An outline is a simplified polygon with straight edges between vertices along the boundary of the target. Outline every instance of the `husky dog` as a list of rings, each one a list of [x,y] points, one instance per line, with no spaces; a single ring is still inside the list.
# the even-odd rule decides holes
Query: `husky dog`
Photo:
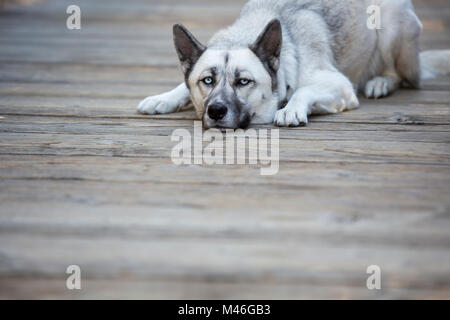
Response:
[[[164,114],[178,111],[192,103],[205,128],[245,128],[250,124],[274,123],[279,126],[306,126],[310,114],[336,113],[357,108],[359,104],[357,96],[358,91],[365,93],[366,97],[375,99],[387,96],[401,86],[420,87],[421,73],[418,40],[422,27],[410,0],[251,0],[244,7],[238,20],[231,26],[217,33],[205,47],[186,28],[178,24],[173,27],[174,43],[186,81],[171,91],[144,99],[138,106],[138,111],[145,114]],[[439,59],[433,52],[424,55],[427,74],[449,68],[450,52],[441,52]],[[380,9],[381,29],[369,28],[367,10],[370,5],[375,5]]]

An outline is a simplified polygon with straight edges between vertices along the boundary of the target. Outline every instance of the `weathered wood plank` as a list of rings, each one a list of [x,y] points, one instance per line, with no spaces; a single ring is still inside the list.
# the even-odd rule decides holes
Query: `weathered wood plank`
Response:
[[[450,169],[445,166],[425,166],[410,164],[369,163],[301,163],[284,161],[280,165],[280,170],[278,174],[272,177],[261,177],[257,166],[248,165],[234,166],[209,166],[205,165],[185,166],[175,166],[168,156],[160,159],[142,158],[104,158],[100,156],[86,157],[82,156],[24,155],[1,155],[0,174],[1,179],[46,180],[90,181],[107,182],[111,181],[124,182],[174,183],[179,179],[180,183],[184,183],[184,179],[188,179],[189,183],[210,185],[232,184],[267,185],[279,185],[305,187],[324,187],[353,186],[380,187],[384,185],[394,188],[406,188],[428,189],[435,183],[435,188],[443,188],[449,180],[448,174]],[[195,176],[189,177],[190,168],[195,168]],[[214,179],[219,177],[223,179]]]
[[[53,137],[58,134],[93,135],[107,134],[117,137],[121,135],[144,136],[149,139],[153,136],[170,137],[176,128],[187,128],[193,136],[194,122],[187,120],[181,120],[173,121],[169,120],[125,119],[107,119],[97,120],[89,118],[34,117],[14,116],[5,116],[0,123],[0,132],[20,134],[49,134]],[[300,128],[285,130],[279,130],[280,139],[288,139],[302,141],[327,140],[332,141],[377,141],[400,142],[448,143],[450,136],[450,125],[429,126],[425,125],[413,126],[366,124],[357,124],[345,125],[336,123],[312,122],[308,128]],[[277,129],[270,125],[254,126],[254,129]],[[49,136],[42,136],[44,142]]]
[[[287,139],[280,140],[279,146],[280,150],[279,156],[281,161],[312,162],[353,162],[376,163],[403,163],[448,165],[450,157],[450,149],[447,141],[442,142],[400,141],[369,140],[365,141],[349,139],[336,140],[316,139],[299,140]],[[170,141],[170,136],[165,135],[161,136],[155,135],[150,139],[145,139],[141,136],[131,135],[110,135],[106,137],[100,134],[84,135],[62,134],[42,134],[4,133],[0,142],[0,154],[47,155],[68,155],[131,157],[148,157],[153,158],[170,157],[173,147],[178,143]]]
[[[331,247],[316,246],[309,243],[275,242],[254,242],[241,246],[241,240],[216,240],[208,242],[167,240],[163,241],[117,241],[110,239],[96,239],[93,247],[91,239],[82,240],[68,237],[59,240],[34,235],[25,240],[19,235],[6,234],[0,237],[5,248],[17,248],[15,256],[4,254],[4,258],[12,267],[3,274],[12,276],[32,273],[40,277],[61,276],[67,266],[76,262],[80,265],[86,278],[119,278],[129,274],[134,278],[143,278],[151,281],[172,280],[184,281],[189,280],[205,282],[212,278],[232,283],[240,282],[249,283],[273,283],[306,285],[311,284],[318,286],[322,283],[361,288],[365,287],[366,267],[376,261],[388,275],[383,283],[387,292],[395,288],[448,288],[448,270],[449,256],[441,251],[397,248],[363,248],[356,246],[343,247],[338,245]],[[209,267],[205,268],[205,256]],[[419,277],[417,269],[423,270]],[[318,249],[323,254],[317,255]],[[413,265],[415,269],[407,267]]]
[[[130,119],[126,118],[122,119],[109,118],[101,119],[92,118],[28,116],[7,115],[0,118],[0,132],[23,133],[45,133],[56,134],[60,133],[85,134],[114,134],[149,135],[170,136],[175,129],[180,128],[192,129],[194,124],[192,120],[175,119],[171,120],[159,119],[136,118]],[[385,123],[381,124],[372,124],[368,123],[360,124],[356,123],[346,124],[336,122],[318,121],[314,118],[307,128],[292,128],[279,130],[280,139],[292,139],[309,140],[313,139],[352,140],[360,140],[367,139],[371,140],[384,139],[395,141],[447,142],[450,129],[450,124],[432,125],[402,125]],[[254,125],[253,129],[276,129],[272,124],[266,125]],[[314,131],[325,131],[322,136],[316,136]],[[362,131],[368,133],[363,133],[363,138],[358,134]],[[334,134],[343,130],[343,134]],[[371,139],[369,134],[375,132]],[[432,132],[438,132],[435,137]],[[409,132],[414,132],[410,136]]]
[[[0,83],[42,83],[81,84],[85,83],[94,84],[109,84],[113,83],[122,84],[129,84],[130,89],[133,84],[147,85],[164,83],[167,85],[177,83],[181,83],[183,79],[181,72],[178,67],[170,67],[166,68],[161,66],[152,67],[138,66],[103,65],[87,64],[78,64],[70,63],[66,64],[58,63],[31,63],[9,62],[0,64]],[[158,75],[156,80],[154,74]]]
[[[291,241],[259,238],[254,241],[229,237],[225,239],[219,237],[205,241],[187,238],[135,239],[124,239],[108,236],[83,238],[71,235],[64,237],[30,234],[28,238],[23,238],[23,234],[1,233],[0,238],[4,246],[2,250],[4,261],[11,263],[1,272],[5,275],[21,274],[21,271],[30,273],[34,270],[36,274],[53,276],[60,275],[67,266],[77,261],[83,266],[87,277],[117,277],[124,272],[155,279],[198,279],[205,280],[211,277],[218,279],[224,278],[233,281],[246,280],[252,282],[262,282],[265,274],[270,274],[276,282],[302,283],[315,282],[324,283],[339,279],[343,282],[355,283],[355,279],[366,279],[365,271],[371,260],[378,261],[399,280],[416,276],[418,270],[423,270],[423,278],[415,280],[425,287],[436,287],[430,279],[439,279],[442,284],[448,284],[448,278],[442,278],[449,273],[449,251],[441,248],[401,247],[394,246],[381,247],[365,242],[365,246],[349,243],[323,246],[327,239],[322,242],[310,241],[306,238],[302,241]],[[18,248],[14,255],[8,254],[9,248]],[[405,268],[405,263],[409,259],[414,267]],[[205,265],[201,256],[208,257],[209,264]],[[248,257],[243,265],[237,262],[243,257]],[[26,265],[27,260],[35,260],[33,265]],[[322,270],[313,268],[318,265],[323,266]],[[324,250],[323,254],[317,254],[317,250]],[[43,253],[36,258],[36,252]],[[106,248],[116,248],[111,251]],[[365,286],[365,280],[360,285]]]
[[[426,289],[410,288],[391,288],[382,294],[362,288],[338,285],[334,286],[326,285],[273,284],[268,278],[265,284],[243,283],[230,283],[226,281],[210,281],[205,282],[195,281],[149,281],[145,279],[129,279],[130,275],[125,275],[119,279],[90,279],[82,284],[84,289],[76,292],[63,289],[60,281],[65,281],[62,277],[57,279],[47,278],[34,279],[15,277],[6,277],[0,278],[0,298],[5,299],[19,298],[24,299],[33,299],[38,295],[44,299],[95,299],[100,296],[111,299],[201,299],[206,297],[210,299],[251,299],[260,298],[268,301],[275,296],[281,299],[409,299],[420,299],[425,297],[431,299],[447,299],[449,290],[444,285],[440,288]]]
[[[138,115],[136,111],[136,106],[142,98],[136,99],[131,99],[119,94],[115,97],[110,98],[76,97],[42,97],[38,96],[26,97],[12,95],[0,97],[0,115],[58,115],[88,117],[104,117],[154,118],[177,119],[183,118],[188,119],[198,119],[194,112],[169,114],[165,115],[148,116]],[[393,96],[392,100],[386,99],[382,102],[376,101],[370,101],[362,99],[360,108],[351,112],[333,115],[313,117],[310,121],[316,121],[360,123],[419,124],[448,124],[448,116],[450,112],[449,106],[442,103],[450,93],[442,92],[440,102],[438,94],[436,99],[433,91],[428,96],[422,92],[407,91],[404,95],[411,93],[409,103]],[[147,94],[156,94],[162,91],[153,89]],[[396,95],[403,95],[399,91]],[[434,100],[433,105],[428,102]],[[421,104],[420,100],[426,102]]]

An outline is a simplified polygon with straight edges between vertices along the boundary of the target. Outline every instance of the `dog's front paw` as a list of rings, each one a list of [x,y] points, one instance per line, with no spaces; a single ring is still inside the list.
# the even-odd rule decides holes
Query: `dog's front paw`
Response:
[[[157,95],[155,96],[151,96],[146,98],[140,102],[137,108],[138,112],[144,114],[165,114],[175,112],[178,106],[168,99],[163,95]]]
[[[306,113],[300,110],[287,106],[282,109],[277,111],[275,115],[274,124],[281,127],[294,127],[303,126],[307,125],[308,121]]]

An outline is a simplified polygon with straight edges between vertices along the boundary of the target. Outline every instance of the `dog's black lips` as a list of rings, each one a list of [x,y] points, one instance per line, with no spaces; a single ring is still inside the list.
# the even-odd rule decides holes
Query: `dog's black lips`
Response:
[[[248,113],[244,113],[243,118],[241,115],[241,118],[239,122],[239,128],[242,129],[246,129],[250,125],[251,119],[250,115]]]

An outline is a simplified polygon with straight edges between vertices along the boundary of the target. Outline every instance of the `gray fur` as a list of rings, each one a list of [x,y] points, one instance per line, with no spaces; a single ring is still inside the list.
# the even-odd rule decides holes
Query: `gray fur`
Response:
[[[197,50],[193,58],[187,59],[184,54],[179,55],[186,82],[170,92],[144,100],[137,109],[142,113],[171,112],[177,110],[190,101],[194,104],[198,114],[203,120],[205,127],[243,127],[247,122],[258,123],[272,122],[281,126],[297,126],[307,124],[309,114],[335,113],[358,107],[357,90],[361,90],[370,98],[378,98],[390,94],[404,82],[416,88],[420,85],[421,73],[419,60],[418,39],[422,27],[409,0],[251,0],[243,8],[239,17],[234,24],[218,32],[208,43],[205,50]],[[215,120],[208,118],[208,105],[215,101],[220,101],[227,104],[229,111],[223,119]],[[367,26],[368,17],[367,7],[377,5],[381,11],[381,30],[371,29]],[[218,80],[215,86],[207,86],[201,81],[208,73]],[[278,20],[282,30],[280,37],[264,33],[277,28]],[[244,76],[253,80],[243,87],[236,84]],[[263,46],[257,44],[264,37],[271,40]],[[185,41],[186,31],[175,35],[175,43],[180,35]],[[190,35],[194,47],[203,48]],[[281,51],[275,50],[277,41],[282,42]],[[210,70],[211,66],[215,68],[215,75]]]

